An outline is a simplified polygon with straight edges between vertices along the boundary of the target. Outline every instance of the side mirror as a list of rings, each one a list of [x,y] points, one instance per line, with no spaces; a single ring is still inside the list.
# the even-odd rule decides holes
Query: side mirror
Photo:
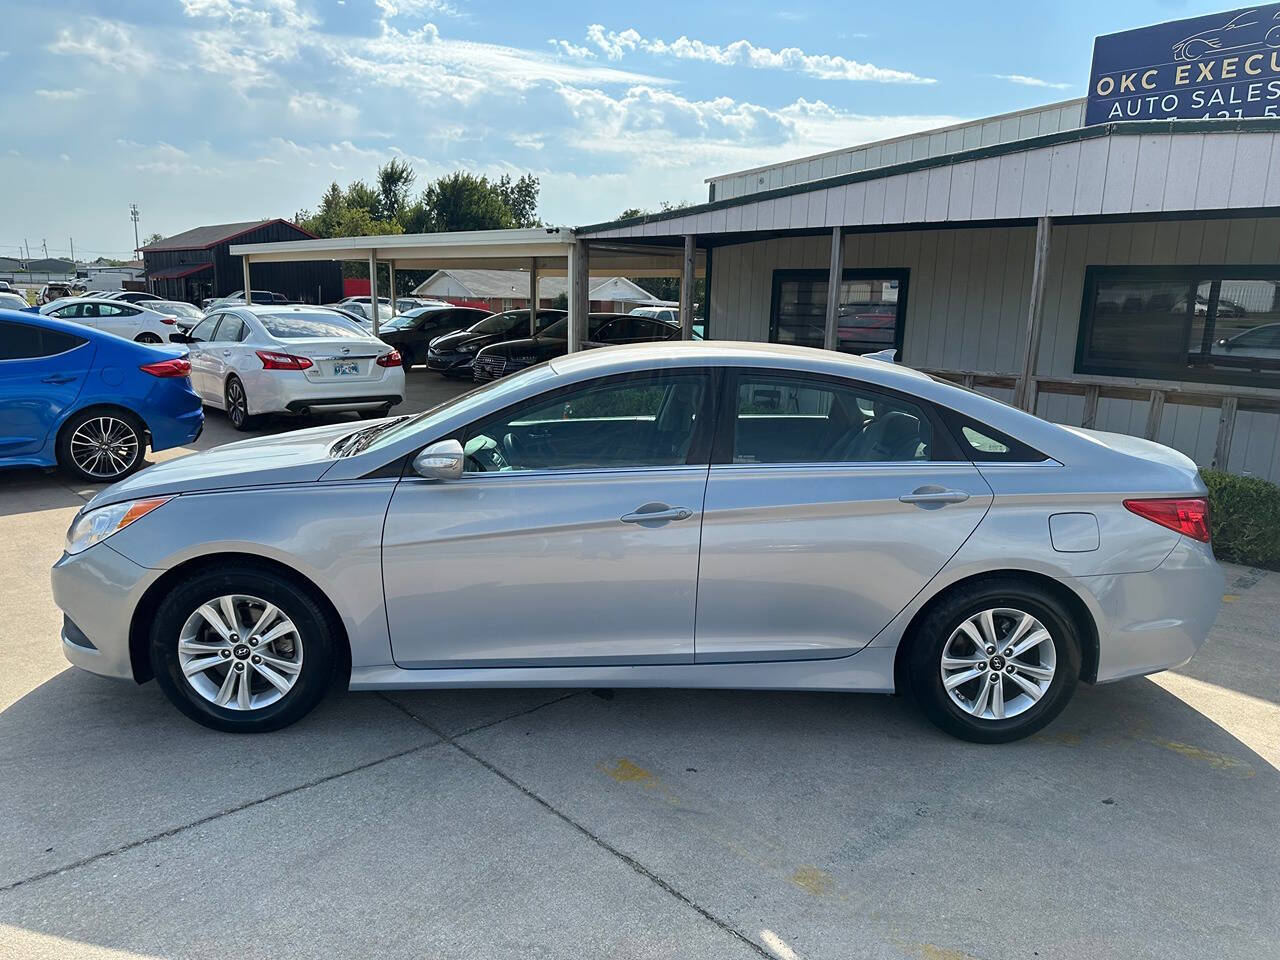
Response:
[[[175,333],[170,333],[168,338],[171,343],[176,343],[187,344],[196,342],[192,337],[185,333],[179,332],[173,332]]]
[[[427,479],[456,480],[462,478],[464,465],[464,449],[457,439],[447,439],[431,444],[420,452],[413,461],[413,468],[419,475]]]

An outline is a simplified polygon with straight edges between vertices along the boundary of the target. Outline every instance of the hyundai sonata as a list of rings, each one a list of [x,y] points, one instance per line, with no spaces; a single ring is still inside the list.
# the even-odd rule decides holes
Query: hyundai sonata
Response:
[[[716,342],[620,347],[559,357],[415,416],[321,427],[240,442],[157,465],[101,492],[76,517],[52,574],[55,600],[65,613],[62,647],[70,662],[106,676],[158,682],[177,708],[207,727],[260,732],[293,723],[314,707],[336,675],[354,689],[547,686],[740,688],[914,693],[929,718],[953,735],[984,742],[1009,741],[1039,729],[1063,709],[1078,681],[1106,682],[1162,670],[1188,660],[1207,636],[1224,582],[1210,548],[1205,489],[1191,460],[1153,442],[1053,425],[1011,407],[892,364],[802,348]]]

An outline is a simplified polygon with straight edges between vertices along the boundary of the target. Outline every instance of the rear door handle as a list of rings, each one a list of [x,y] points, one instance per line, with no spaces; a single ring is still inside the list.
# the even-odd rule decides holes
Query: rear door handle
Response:
[[[964,502],[971,498],[969,494],[963,491],[943,488],[936,485],[926,485],[898,498],[902,503],[926,506],[934,505],[939,506]]]
[[[51,384],[63,384],[71,382],[78,378],[73,375],[56,374],[43,377],[41,382]]]
[[[640,506],[636,511],[623,516],[619,519],[625,523],[642,523],[676,521],[689,519],[693,516],[693,512],[690,508],[678,507],[669,507],[665,504],[657,503],[651,503]]]

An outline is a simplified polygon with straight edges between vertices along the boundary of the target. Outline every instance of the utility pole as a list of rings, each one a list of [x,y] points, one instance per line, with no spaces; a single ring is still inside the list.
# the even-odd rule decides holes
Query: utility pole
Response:
[[[48,259],[47,240],[43,237],[41,242],[44,259]]]
[[[137,203],[130,203],[130,215],[133,222],[135,237],[134,259],[137,259],[139,252],[138,221],[139,223],[139,209]]]
[[[70,248],[71,254],[71,259],[73,263],[75,262],[74,243],[74,238],[69,237]]]
[[[24,245],[26,249],[26,260],[30,261],[31,257],[30,256],[29,243],[25,237],[24,240]]]

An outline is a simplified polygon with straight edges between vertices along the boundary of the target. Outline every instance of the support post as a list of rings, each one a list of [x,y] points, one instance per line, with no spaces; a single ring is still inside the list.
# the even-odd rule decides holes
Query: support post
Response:
[[[538,285],[539,281],[538,266],[536,258],[531,258],[529,266],[529,335],[534,336],[537,332],[537,315],[539,306],[538,299]]]
[[[685,234],[680,280],[679,313],[682,339],[691,341],[693,332],[693,305],[694,276],[696,268],[696,237],[692,234]]]
[[[586,241],[576,240],[570,250],[568,261],[568,284],[569,288],[568,307],[568,338],[567,351],[571,353],[581,350],[588,333],[589,297],[589,253]]]
[[[1034,411],[1036,400],[1036,390],[1033,379],[1037,362],[1043,323],[1043,306],[1052,222],[1050,217],[1039,217],[1037,221],[1030,300],[1027,318],[1026,333],[1023,346],[1021,373],[1015,387],[1014,405],[1025,410]]]
[[[1238,405],[1238,398],[1234,396],[1227,396],[1222,400],[1219,425],[1215,445],[1212,467],[1219,470],[1227,470]]]
[[[844,229],[840,226],[835,226],[832,230],[828,287],[823,348],[829,350],[837,350],[839,345],[838,338],[838,325],[843,269]]]
[[[376,271],[377,263],[376,250],[370,252],[369,259],[372,329],[373,336],[379,336],[380,328],[377,276]]]
[[[1084,397],[1084,406],[1081,427],[1088,429],[1092,429],[1096,427],[1099,398],[1099,387],[1095,384],[1086,387]]]
[[[1158,437],[1166,398],[1166,392],[1162,390],[1152,390],[1150,395],[1148,416],[1144,438],[1155,441]]]
[[[390,309],[393,316],[397,313],[396,274],[396,264],[394,259],[389,262]]]
[[[242,258],[243,287],[246,305],[252,306],[251,293],[250,268],[250,256],[246,254]]]

